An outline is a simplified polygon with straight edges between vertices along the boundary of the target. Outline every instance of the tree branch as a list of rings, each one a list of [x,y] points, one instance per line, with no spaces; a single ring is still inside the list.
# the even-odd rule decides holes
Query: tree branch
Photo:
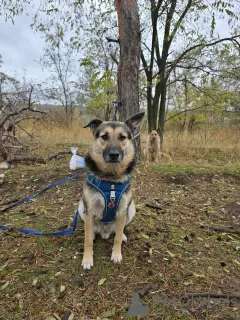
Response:
[[[193,111],[206,107],[208,105],[202,105],[204,106],[196,107],[197,108],[183,110],[177,113],[165,120],[165,123],[171,119],[177,116],[178,115],[179,115],[186,112]]]
[[[114,64],[115,62],[117,66],[119,62],[118,61],[112,52],[111,54],[110,52],[110,56],[114,62]]]
[[[182,59],[185,56],[191,51],[201,47],[205,48],[206,47],[210,47],[222,42],[227,41],[231,41],[237,38],[240,38],[240,35],[239,35],[228,38],[224,38],[211,42],[212,43],[208,43],[202,44],[204,43],[197,44],[191,47],[186,50],[173,62],[175,64],[173,64],[168,72],[168,76],[170,74],[174,67],[174,65],[178,64]]]
[[[186,15],[190,8],[192,4],[192,0],[189,0],[186,7],[185,8],[178,20],[174,28],[169,40],[169,48],[175,35],[182,21]]]
[[[142,62],[146,75],[148,81],[152,79],[149,79],[149,77],[151,77],[149,70],[149,67],[147,63],[142,50],[141,51],[141,58]]]
[[[114,39],[107,37],[106,36],[106,40],[109,42],[112,42],[120,44],[120,43],[119,39]]]

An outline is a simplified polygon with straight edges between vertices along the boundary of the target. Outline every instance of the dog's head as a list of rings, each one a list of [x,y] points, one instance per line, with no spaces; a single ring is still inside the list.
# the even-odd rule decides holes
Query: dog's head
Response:
[[[156,130],[152,130],[150,134],[152,140],[153,140],[157,139],[158,135],[157,131]]]
[[[91,120],[85,128],[89,127],[94,135],[94,142],[85,158],[86,164],[92,172],[106,176],[112,176],[120,177],[121,175],[130,173],[134,167],[135,163],[135,150],[133,142],[134,133],[139,126],[144,116],[144,113],[139,113],[133,116],[132,116],[124,122],[111,121],[107,122],[97,119]]]

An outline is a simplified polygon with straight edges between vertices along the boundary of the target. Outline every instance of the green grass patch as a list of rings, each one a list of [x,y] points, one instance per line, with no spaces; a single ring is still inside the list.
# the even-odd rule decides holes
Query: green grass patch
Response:
[[[153,166],[154,170],[160,173],[168,174],[172,175],[181,174],[189,174],[202,173],[227,174],[240,177],[240,166],[226,165],[221,166],[217,165],[207,165],[199,167],[195,166],[186,166],[174,165],[158,164],[154,164]]]

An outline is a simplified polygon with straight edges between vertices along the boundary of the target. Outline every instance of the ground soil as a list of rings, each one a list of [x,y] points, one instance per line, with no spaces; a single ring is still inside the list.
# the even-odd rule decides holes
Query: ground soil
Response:
[[[216,225],[240,230],[240,180],[238,174],[221,173],[221,170],[212,172],[206,171],[186,172],[186,170],[161,170],[161,165],[150,165],[140,162],[135,173],[133,187],[137,210],[137,215],[127,231],[128,243],[122,245],[123,261],[121,265],[115,265],[110,260],[113,239],[105,240],[97,238],[94,244],[94,268],[90,271],[82,271],[81,264],[83,249],[83,223],[79,221],[77,229],[72,235],[55,237],[47,236],[24,235],[16,231],[0,231],[0,320],[71,319],[132,319],[127,313],[132,301],[132,293],[140,291],[142,303],[148,307],[148,312],[144,319],[240,319],[240,299],[201,298],[181,299],[185,293],[203,293],[240,295],[240,235],[213,231],[210,226]],[[54,231],[71,227],[72,221],[81,193],[86,174],[79,177],[45,193],[36,199],[0,215],[0,224],[49,231]],[[25,166],[21,165],[7,171],[5,181],[0,187],[0,195],[1,209],[5,208],[4,203],[19,199],[35,193],[50,184],[73,174],[69,169],[69,155],[62,159],[49,161],[45,164]]]

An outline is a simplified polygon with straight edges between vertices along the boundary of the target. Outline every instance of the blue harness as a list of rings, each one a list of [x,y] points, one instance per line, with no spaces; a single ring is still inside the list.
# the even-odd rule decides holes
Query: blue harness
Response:
[[[115,218],[120,200],[125,191],[130,187],[131,183],[131,178],[126,181],[122,183],[118,182],[114,182],[102,180],[98,180],[93,174],[89,173],[87,177],[87,184],[95,189],[101,193],[104,199],[105,203],[105,208],[104,212],[103,217],[100,221],[103,223],[110,223]]]

